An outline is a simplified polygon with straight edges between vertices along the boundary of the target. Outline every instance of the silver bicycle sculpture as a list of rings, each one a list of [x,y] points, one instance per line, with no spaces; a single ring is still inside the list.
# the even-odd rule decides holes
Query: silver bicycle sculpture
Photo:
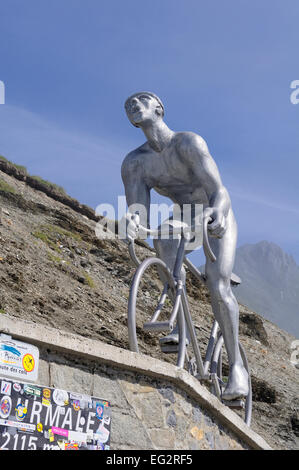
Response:
[[[185,286],[181,278],[181,268],[184,263],[198,280],[204,283],[206,282],[205,276],[185,257],[185,250],[186,244],[190,238],[191,227],[188,234],[184,228],[173,228],[172,233],[181,235],[175,264],[172,274],[164,262],[157,257],[150,257],[140,262],[136,255],[133,241],[129,245],[130,255],[137,268],[133,278],[130,290],[128,308],[128,330],[130,351],[139,352],[136,327],[136,304],[140,283],[146,271],[151,267],[157,267],[167,280],[163,288],[156,308],[149,322],[144,323],[143,329],[147,331],[171,332],[177,320],[179,331],[179,340],[178,345],[161,345],[162,352],[177,352],[177,367],[184,368],[186,363],[189,372],[201,382],[209,385],[213,394],[217,396],[220,401],[231,408],[243,410],[245,423],[250,427],[252,410],[252,391],[250,373],[248,363],[244,349],[239,342],[239,347],[244,366],[248,373],[249,393],[246,398],[232,401],[222,400],[222,393],[225,387],[222,356],[224,345],[224,341],[218,323],[214,320],[209,339],[204,360],[202,358],[196,334],[189,307]],[[216,258],[210,247],[208,236],[208,224],[211,219],[207,218],[203,222],[203,248],[206,255],[214,262]],[[168,297],[171,302],[172,310],[168,321],[158,321],[159,317]],[[189,331],[194,356],[190,359],[186,344],[186,324]],[[140,226],[141,230],[153,236],[158,236],[164,234],[159,230],[151,230]],[[239,280],[230,279],[233,284],[238,284]],[[173,292],[170,298],[169,291]]]

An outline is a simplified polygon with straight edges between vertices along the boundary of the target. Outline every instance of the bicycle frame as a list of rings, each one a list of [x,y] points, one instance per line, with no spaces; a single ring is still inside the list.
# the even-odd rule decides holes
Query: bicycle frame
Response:
[[[210,380],[209,368],[211,363],[214,347],[219,329],[219,326],[216,320],[214,321],[204,361],[203,360],[199,347],[194,326],[190,312],[185,286],[182,281],[181,276],[181,269],[184,261],[194,275],[204,283],[205,279],[201,272],[185,257],[185,248],[188,240],[181,230],[181,237],[172,274],[176,284],[172,286],[165,285],[157,307],[150,321],[144,324],[144,330],[150,330],[163,331],[167,330],[172,331],[176,319],[178,315],[181,320],[179,323],[179,335],[181,339],[179,346],[178,359],[177,366],[183,368],[186,356],[186,337],[185,324],[189,331],[198,371],[198,380]],[[175,299],[173,308],[169,322],[157,322],[167,295],[168,287],[175,289]],[[207,238],[207,234],[204,230],[204,246],[205,250],[213,261],[216,259],[210,247],[206,242]],[[129,247],[130,254],[135,264],[140,265],[140,263],[136,256],[133,242]],[[129,335],[133,335],[134,326],[129,320]],[[205,225],[205,229],[208,222],[208,218]],[[183,317],[186,321],[181,321]],[[146,231],[154,233],[154,231]]]
[[[189,307],[185,286],[182,287],[181,300],[185,319],[188,330],[189,330],[191,342],[193,349],[198,370],[199,380],[210,380],[209,368],[212,358],[214,347],[219,329],[219,325],[215,319],[214,321],[204,361],[203,360],[199,347],[194,326]],[[177,282],[181,280],[181,270],[185,257],[185,249],[187,240],[182,236],[179,246],[173,273],[174,278]],[[193,270],[193,273],[203,282],[203,278],[200,272]]]

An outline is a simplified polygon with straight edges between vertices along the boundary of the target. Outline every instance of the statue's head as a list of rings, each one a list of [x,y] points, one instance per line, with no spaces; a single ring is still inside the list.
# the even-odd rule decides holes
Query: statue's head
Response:
[[[136,127],[140,127],[144,124],[156,121],[159,119],[163,119],[164,113],[164,107],[162,101],[154,93],[150,92],[139,92],[135,93],[128,98],[125,103],[125,109],[128,117],[131,123]]]

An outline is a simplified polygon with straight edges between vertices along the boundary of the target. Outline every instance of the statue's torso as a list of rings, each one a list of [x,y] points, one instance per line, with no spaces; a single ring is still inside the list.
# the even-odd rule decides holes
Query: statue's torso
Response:
[[[147,186],[154,189],[160,194],[169,198],[174,202],[178,204],[193,204],[195,203],[207,205],[208,199],[204,188],[200,186],[200,182],[192,170],[189,161],[182,150],[182,146],[178,144],[178,140],[183,138],[183,135],[177,134],[167,146],[160,152],[156,152],[146,143],[134,152],[134,156],[139,160],[139,163],[142,168],[142,175]]]

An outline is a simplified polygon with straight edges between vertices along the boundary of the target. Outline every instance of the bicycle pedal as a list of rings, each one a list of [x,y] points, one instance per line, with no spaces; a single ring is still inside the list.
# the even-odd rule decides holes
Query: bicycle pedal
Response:
[[[171,332],[173,328],[173,323],[172,323],[169,321],[162,322],[156,321],[158,322],[148,322],[144,323],[143,328],[147,331],[162,331]]]
[[[230,408],[234,409],[238,409],[240,410],[245,408],[245,401],[242,399],[238,400],[233,400],[229,401],[223,400],[223,403]]]
[[[180,345],[176,344],[164,343],[166,344],[160,343],[161,351],[164,353],[177,353],[179,350],[179,346]]]

